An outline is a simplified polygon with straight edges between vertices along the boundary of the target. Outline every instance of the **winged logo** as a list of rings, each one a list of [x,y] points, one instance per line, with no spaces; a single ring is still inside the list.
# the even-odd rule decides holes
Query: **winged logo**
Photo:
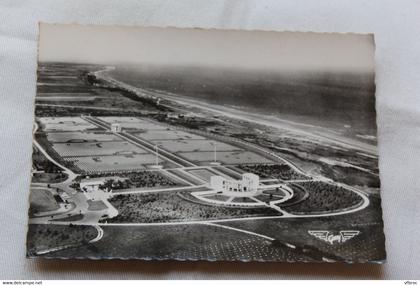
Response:
[[[339,231],[338,235],[333,233],[334,232],[328,231],[318,230],[314,230],[312,231],[308,231],[309,234],[332,245],[335,243],[341,244],[347,241],[360,234],[360,231],[354,230],[347,230]]]

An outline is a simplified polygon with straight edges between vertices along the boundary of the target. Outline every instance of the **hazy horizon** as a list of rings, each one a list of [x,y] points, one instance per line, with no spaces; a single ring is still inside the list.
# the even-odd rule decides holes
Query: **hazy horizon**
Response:
[[[39,61],[46,62],[63,62],[122,65],[153,65],[173,67],[188,67],[255,70],[271,72],[296,71],[345,72],[374,72],[374,44],[373,35],[342,34],[328,33],[296,32],[248,31],[233,30],[165,28],[151,27],[94,26],[51,24],[42,24],[40,26],[39,51]]]

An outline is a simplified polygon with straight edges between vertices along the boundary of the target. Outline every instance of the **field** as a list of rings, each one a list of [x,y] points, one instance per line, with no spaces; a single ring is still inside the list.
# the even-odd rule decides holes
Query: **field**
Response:
[[[71,131],[80,131],[93,130],[98,128],[79,117],[43,117],[41,118],[37,118],[39,121],[43,130],[47,132],[51,132],[58,131],[56,132]]]
[[[104,172],[140,170],[155,164],[155,154],[136,146],[111,133],[105,132],[80,117],[40,117],[39,121],[42,129],[46,134],[48,142],[46,148],[52,147],[59,157],[70,163],[68,167],[73,167],[75,171],[91,172]],[[217,153],[217,160],[225,164],[271,163],[271,161],[258,154],[247,151],[226,143],[213,141],[198,135],[172,129],[161,124],[152,122],[135,117],[128,117],[104,116],[99,118],[108,123],[117,123],[131,131],[138,130],[134,134],[140,138],[148,140],[166,150],[176,154],[199,165],[207,165],[214,160],[214,148],[216,143]],[[174,166],[161,158],[158,162],[165,167]],[[204,179],[208,181],[208,176]]]
[[[87,125],[83,124],[84,125],[78,124],[70,124],[65,123],[67,124],[46,124],[43,130],[48,132],[52,132],[56,131],[61,132],[66,130],[69,131],[80,131],[93,130],[97,130],[96,126],[94,126],[90,124]]]
[[[65,181],[68,177],[69,176],[65,173],[49,173],[41,172],[37,172],[32,174],[32,183],[57,183]]]
[[[106,122],[111,123],[140,123],[144,121],[140,119],[135,117],[113,116],[105,116],[107,117],[102,116],[98,118]]]
[[[210,181],[211,176],[213,176],[216,174],[206,169],[195,169],[193,170],[187,170],[187,171],[195,176],[196,176],[208,182]]]
[[[208,195],[204,195],[202,196],[208,199],[219,201],[226,202],[230,197],[225,195],[219,194],[212,194]]]
[[[62,169],[56,165],[46,158],[44,154],[40,151],[39,151],[37,147],[33,147],[32,158],[33,169],[47,173],[53,173],[57,174],[62,172]]]
[[[137,118],[123,117],[98,117],[109,123],[120,123],[123,128],[129,128],[134,135],[140,138],[158,145],[162,148],[170,152],[178,155],[199,165],[205,165],[214,160],[214,150],[216,145],[217,153],[217,160],[225,164],[239,164],[262,163],[272,163],[272,161],[258,154],[244,150],[238,147],[222,142],[216,142],[201,136],[178,130]],[[141,130],[141,132],[136,132],[132,130]]]
[[[255,201],[247,197],[237,197],[233,199],[232,198],[232,202],[237,203],[255,203]]]
[[[82,257],[115,256],[123,258],[130,258],[147,257],[151,259],[226,260],[306,261],[321,261],[320,256],[329,256],[339,260],[345,260],[363,262],[370,260],[380,260],[385,258],[385,252],[382,247],[384,236],[382,232],[382,224],[375,213],[375,208],[380,202],[378,198],[373,198],[371,206],[361,212],[343,216],[302,219],[274,219],[247,221],[224,222],[219,224],[265,235],[274,239],[274,241],[214,226],[197,224],[191,225],[165,225],[165,230],[160,226],[103,226],[104,236],[100,241],[90,244],[85,242],[94,237],[96,231],[91,227],[43,225],[29,225],[29,232],[28,247],[33,253],[35,248],[39,250],[56,246],[70,246],[59,251],[53,251],[44,255],[50,257]],[[332,245],[308,235],[308,230],[327,230],[335,232],[345,229],[349,226],[361,232],[357,238],[352,239],[343,244],[336,244]],[[69,232],[72,237],[65,240],[59,240],[61,235],[67,236]],[[296,249],[285,246],[285,242],[293,243]]]
[[[235,151],[240,149],[237,147],[223,143],[218,142],[216,143],[210,140],[155,140],[154,142],[168,151],[176,153],[181,152],[203,152],[214,151],[214,145],[216,144],[218,152],[229,151]]]
[[[287,211],[296,214],[304,214],[325,213],[338,211],[342,211],[343,209],[355,207],[363,201],[361,196],[352,191],[345,189],[341,187],[321,182],[304,182],[302,183],[295,183],[305,189],[309,195],[301,202],[290,206],[282,207]]]
[[[65,104],[66,106],[77,105],[81,105],[108,108],[113,108],[126,111],[135,111],[139,110],[156,111],[157,109],[153,106],[135,98],[129,93],[119,90],[114,90],[102,87],[92,85],[92,83],[99,83],[91,81],[92,78],[88,75],[88,72],[98,70],[104,67],[98,65],[76,64],[71,65],[60,63],[39,63],[37,82],[37,90],[36,103],[51,104]],[[63,110],[59,111],[57,107],[52,107],[48,114],[57,114],[57,111],[61,116]],[[70,115],[80,114],[85,114],[86,108],[77,112],[71,112]],[[103,113],[109,116],[109,111]],[[41,108],[38,104],[36,109]],[[90,101],[93,97],[95,101]]]
[[[96,257],[101,256],[127,258],[160,259],[195,260],[207,260],[250,261],[254,260],[269,261],[287,261],[312,260],[303,254],[297,253],[287,246],[271,242],[261,237],[241,233],[218,227],[198,224],[199,225],[167,225],[164,230],[159,226],[128,227],[110,226],[103,227],[104,235],[102,239],[95,243],[67,249],[58,252],[47,254],[48,257]]]
[[[262,178],[267,178],[287,180],[298,179],[308,179],[308,177],[302,174],[298,173],[289,166],[285,164],[258,164],[254,165],[238,165],[237,167],[244,171],[254,173],[258,175]]]
[[[118,193],[119,190],[125,190],[131,188],[146,188],[150,189],[155,188],[167,188],[172,186],[176,186],[185,185],[173,180],[172,178],[157,171],[136,171],[130,172],[118,173],[118,177],[110,177],[109,174],[97,173],[98,174],[83,175],[85,179],[87,175],[91,178],[106,177],[106,180],[103,187],[110,189],[115,193]]]
[[[194,185],[200,185],[206,182],[206,181],[201,179],[200,177],[192,176],[188,175],[187,172],[188,171],[177,169],[168,170],[169,173],[174,175],[193,184]]]
[[[100,200],[96,201],[92,200],[87,200],[88,206],[88,210],[91,211],[99,211],[107,209],[107,206]]]
[[[39,188],[35,187],[31,187],[29,199],[31,207],[30,208],[30,214],[35,214],[41,212],[51,211],[59,209],[59,206],[55,198],[54,199],[54,194],[48,189]]]
[[[91,124],[79,117],[62,117],[58,118],[50,117],[41,117],[39,121],[46,135],[46,139],[43,143],[44,147],[51,150],[53,154],[66,161],[68,166],[72,168],[77,172],[102,172],[125,171],[142,170],[156,163],[156,159],[155,154],[135,145],[125,141],[116,135],[100,130]],[[151,126],[151,124],[135,117],[101,117],[110,122],[116,122],[134,125]],[[159,158],[159,163],[171,168],[172,164]],[[93,127],[92,131],[88,130]]]
[[[253,209],[233,208],[213,206],[209,206],[192,202],[188,200],[188,193],[182,193],[182,197],[186,197],[187,199],[181,197],[181,193],[168,192],[166,193],[140,194],[117,195],[110,199],[111,204],[118,210],[119,215],[112,219],[108,219],[108,222],[126,223],[130,222],[145,223],[159,222],[184,221],[205,220],[241,217],[275,215],[280,213],[269,208]]]
[[[85,226],[72,226],[50,225],[29,225],[27,245],[27,255],[29,256],[56,251],[71,247],[76,247],[86,243],[96,237],[97,233],[96,228]]]
[[[272,163],[272,161],[258,154],[248,151],[227,143],[215,141],[204,137],[183,131],[174,130],[169,128],[166,130],[146,130],[141,132],[133,133],[138,137],[149,141],[170,152],[175,153],[180,156],[199,165],[207,165],[214,160],[214,151],[216,146],[217,153],[216,160],[225,164],[239,164],[262,163]]]
[[[244,164],[267,163],[271,163],[273,162],[257,154],[250,152],[240,150],[242,151],[233,151],[217,152],[217,161],[221,162],[224,164]],[[181,152],[177,154],[199,165],[206,165],[214,160],[214,152]]]
[[[212,167],[216,170],[221,173],[225,176],[227,177],[231,177],[235,179],[240,179],[242,178],[242,174],[246,172],[239,170],[238,170],[235,168],[231,168],[231,166],[221,167],[216,167],[218,166],[214,167]]]
[[[136,130],[166,130],[168,127],[158,124],[138,119],[134,121],[129,121],[123,120],[117,121],[119,120],[112,120],[108,119],[108,121],[104,119],[104,121],[110,123],[115,122],[121,125],[121,127],[125,129]],[[98,117],[99,119],[108,118],[106,117]]]
[[[254,197],[255,198],[265,203],[269,203],[267,202],[278,200],[283,198],[285,196],[280,192],[279,194],[267,193],[265,190],[264,192]]]
[[[121,88],[87,71],[103,69],[98,66],[51,64],[51,68],[41,64],[37,87],[36,118],[39,127],[34,137],[41,147],[34,146],[32,181],[45,184],[31,184],[30,207],[30,221],[27,245],[29,257],[38,254],[50,257],[177,259],[182,260],[303,261],[323,261],[323,257],[349,262],[381,259],[385,257],[379,196],[362,196],[336,183],[327,183],[321,176],[350,185],[374,186],[379,182],[376,156],[365,156],[357,150],[338,147],[309,139],[290,130],[278,130],[261,120],[247,121],[247,117],[218,113],[183,103],[182,96],[176,102],[169,99],[178,97],[145,89],[144,94],[151,94],[160,100],[140,96],[127,88]],[[227,178],[241,179],[241,174],[249,172],[257,174],[261,180],[259,192],[252,197],[232,197],[209,189],[208,183],[212,175],[221,175]],[[342,243],[330,244],[307,233],[312,230],[329,231],[335,235],[344,230],[357,230],[361,233],[355,238]],[[81,180],[103,177],[103,183],[97,192],[86,194],[79,190]],[[119,211],[117,216],[106,218],[107,200],[96,199],[104,196]],[[280,188],[279,182],[293,189],[293,196],[282,204],[279,200],[289,194]],[[157,162],[153,145],[159,146],[159,163],[166,169],[150,168]],[[115,122],[123,128],[119,135],[106,129]],[[63,209],[63,214],[52,218],[51,213],[39,213]],[[343,212],[360,207],[360,211],[338,215]],[[211,164],[217,148],[216,161],[222,165]],[[73,181],[59,184],[68,177],[75,177]],[[264,89],[251,91],[253,98]],[[274,158],[273,154],[277,154],[289,162]],[[94,226],[76,226],[77,222]],[[302,174],[291,164],[303,169]],[[310,217],[319,213],[326,216]],[[98,241],[89,242],[98,235]],[[50,191],[49,186],[58,188]],[[48,155],[41,153],[44,148]],[[195,194],[204,191],[208,194]]]
[[[89,96],[89,94],[84,94],[83,92],[82,96],[77,96],[78,94],[73,93],[72,96],[62,96],[64,94],[57,94],[61,96],[53,96],[55,95],[50,93],[48,95],[40,96],[38,96],[35,98],[37,102],[49,101],[60,102],[91,102],[95,101],[98,97],[94,96]]]
[[[203,140],[207,138],[204,138],[204,137],[189,133],[183,131],[173,130],[149,130],[139,133],[133,133],[137,136],[146,140],[152,141],[157,140],[161,141],[166,140]]]
[[[104,142],[72,143],[53,143],[53,148],[60,156],[65,157],[90,156],[104,156],[108,155],[131,154],[147,154],[147,151],[132,144],[124,141],[118,141],[114,142],[112,141],[110,142]]]
[[[289,241],[300,247],[304,247],[312,251],[316,250],[329,254],[334,255],[343,260],[348,260],[354,262],[365,262],[368,260],[378,260],[385,259],[386,254],[382,244],[384,244],[383,225],[380,215],[382,214],[376,210],[380,203],[380,198],[372,196],[370,205],[364,210],[351,214],[331,217],[283,219],[277,220],[243,221],[228,222],[222,224],[263,234],[278,240]],[[328,230],[334,233],[347,229],[359,230],[360,234],[355,238],[349,240],[343,244],[336,243],[331,245],[308,234],[308,230]]]
[[[107,171],[105,172],[119,171],[140,170],[144,169],[149,165],[155,164],[155,155],[151,154],[141,154],[139,155],[123,155],[101,156],[94,156],[76,157],[66,158],[67,161],[72,162],[79,168],[84,171],[91,172],[96,172]],[[159,163],[163,163],[165,162],[159,159]]]
[[[110,133],[102,132],[88,132],[53,132],[47,133],[47,137],[50,142],[55,143],[88,142],[93,142],[116,141],[121,141],[122,139]]]

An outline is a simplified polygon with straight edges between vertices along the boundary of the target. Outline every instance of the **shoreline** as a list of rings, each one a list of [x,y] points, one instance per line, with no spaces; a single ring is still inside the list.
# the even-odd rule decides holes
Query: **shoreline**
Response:
[[[275,117],[271,115],[262,115],[248,112],[224,106],[211,104],[206,102],[195,100],[184,96],[171,93],[164,91],[152,90],[143,89],[114,78],[108,72],[114,69],[108,66],[106,69],[94,72],[96,76],[103,80],[133,92],[139,96],[146,96],[164,99],[175,103],[179,105],[189,106],[222,116],[270,127],[279,130],[283,130],[315,139],[319,141],[333,144],[348,148],[356,149],[378,157],[378,150],[377,145],[373,145],[354,139],[342,136],[325,131],[326,128],[292,121]],[[317,131],[307,131],[312,128],[317,128]],[[172,108],[174,106],[167,106]]]

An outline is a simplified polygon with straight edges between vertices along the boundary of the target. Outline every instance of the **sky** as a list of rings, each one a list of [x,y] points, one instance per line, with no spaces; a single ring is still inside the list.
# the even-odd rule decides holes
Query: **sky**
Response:
[[[230,68],[271,71],[298,70],[304,70],[369,72],[374,70],[374,42],[373,35],[320,33],[250,31],[202,29],[160,28],[152,27],[108,26],[48,24],[41,23],[39,41],[39,61],[51,61],[108,64],[127,64],[177,66],[192,66],[218,68]]]

